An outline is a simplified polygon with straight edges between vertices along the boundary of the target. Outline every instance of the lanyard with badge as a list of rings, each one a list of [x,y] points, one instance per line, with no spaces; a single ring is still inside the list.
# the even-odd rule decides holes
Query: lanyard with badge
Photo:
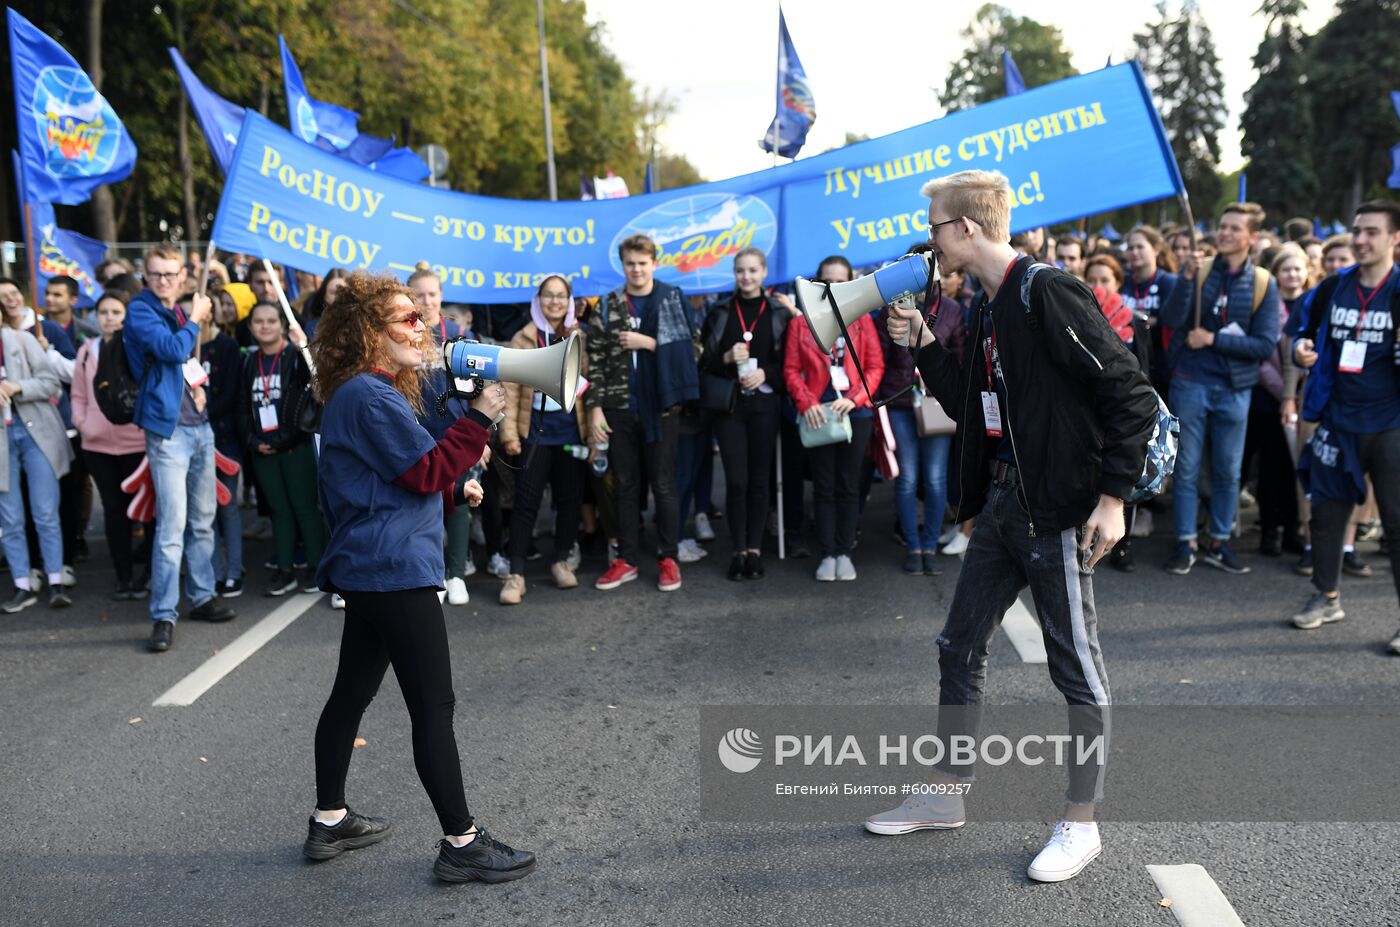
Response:
[[[1144,314],[1149,314],[1148,298],[1157,291],[1157,281],[1161,271],[1155,271],[1152,277],[1140,288],[1136,280],[1131,280],[1132,297],[1134,301],[1133,309]],[[1155,310],[1159,307],[1154,305],[1150,309]]]
[[[279,425],[276,406],[271,396],[272,377],[277,376],[281,357],[286,345],[283,345],[273,359],[270,369],[265,370],[263,366],[264,355],[260,350],[257,356],[258,370],[262,388],[262,402],[258,409],[260,429],[263,433],[274,432],[278,429]]]
[[[1358,273],[1356,285],[1357,298],[1360,304],[1360,310],[1358,320],[1350,338],[1343,342],[1342,352],[1338,367],[1339,372],[1354,374],[1361,373],[1364,368],[1366,353],[1366,343],[1360,339],[1364,330],[1370,304],[1386,286],[1394,272],[1392,272],[1374,288],[1369,295],[1363,294]]]
[[[847,345],[845,337],[838,337],[833,348],[832,357],[833,362],[829,367],[829,372],[831,387],[837,392],[838,396],[843,396],[845,391],[850,388],[850,381],[844,366]]]
[[[188,387],[192,390],[203,386],[208,380],[208,375],[202,363],[197,356],[192,356],[185,361],[182,367],[182,373]],[[181,329],[187,324],[187,319],[178,305],[173,308]]]
[[[746,346],[752,345],[754,337],[754,331],[759,321],[768,307],[766,297],[762,299],[760,306],[755,316],[752,324],[748,323],[744,315],[740,299],[736,294],[734,305],[741,330],[742,338]],[[750,356],[744,365],[739,369],[740,374],[751,373],[758,368],[758,359]]]
[[[997,351],[995,330],[991,324],[991,310],[988,304],[986,312],[990,334],[983,343],[986,378],[985,387],[981,395],[987,437],[1003,437],[1002,416],[995,387],[993,361]],[[1017,254],[1012,257],[1004,272],[1003,278],[997,292],[1000,294],[1005,286],[1010,273],[1021,256]]]
[[[625,294],[629,315],[629,323],[632,331],[638,331],[641,327],[642,318],[636,311],[631,298],[631,294]],[[631,356],[631,363],[634,370],[637,364],[637,352],[634,350],[630,352]]]

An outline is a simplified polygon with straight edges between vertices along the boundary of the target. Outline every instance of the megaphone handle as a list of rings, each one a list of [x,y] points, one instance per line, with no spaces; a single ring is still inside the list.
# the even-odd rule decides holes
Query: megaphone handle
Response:
[[[822,281],[825,291],[825,297],[830,303],[840,331],[845,341],[849,353],[854,362],[862,385],[873,407],[878,408],[885,405],[905,392],[911,387],[907,387],[899,393],[880,402],[876,401],[873,392],[870,388],[864,374],[858,351],[856,349],[836,300],[835,295],[830,282]]]

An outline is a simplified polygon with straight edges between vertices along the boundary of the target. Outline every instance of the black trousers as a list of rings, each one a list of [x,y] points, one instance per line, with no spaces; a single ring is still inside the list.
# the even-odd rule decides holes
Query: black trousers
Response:
[[[1390,556],[1393,579],[1400,597],[1400,428],[1378,433],[1355,435],[1361,466],[1371,479],[1386,536],[1391,539]],[[1354,500],[1323,499],[1313,495],[1311,509],[1311,538],[1315,565],[1313,583],[1318,590],[1329,593],[1338,591],[1343,554],[1343,539],[1355,507]]]
[[[782,443],[782,463],[784,530],[788,533],[801,537],[805,529],[804,480],[808,478],[807,450],[802,446],[797,425],[782,414],[780,424],[780,439]]]
[[[604,411],[611,432],[609,439],[609,461],[614,474],[617,502],[618,534],[621,557],[634,566],[639,563],[640,515],[642,508],[641,477],[644,469],[655,499],[655,521],[658,538],[658,557],[675,558],[678,547],[679,510],[675,478],[679,414],[662,414],[660,421],[660,433],[656,442],[646,442],[639,415],[626,409]]]
[[[126,512],[130,499],[121,489],[121,484],[139,466],[144,454],[113,455],[84,449],[83,454],[87,467],[97,485],[103,508],[104,533],[118,580],[129,582],[133,577],[133,567],[135,563],[149,564],[151,543],[154,536],[153,523],[147,527],[140,550],[134,551],[132,541],[132,523]]]
[[[1251,462],[1257,457],[1258,472],[1257,495],[1261,526],[1266,538],[1281,528],[1285,538],[1296,537],[1299,519],[1296,470],[1281,423],[1279,404],[1266,394],[1261,398],[1262,389],[1257,388],[1253,395],[1247,423],[1245,452],[1242,467],[1242,477],[1248,474]]]
[[[807,449],[812,472],[817,536],[823,558],[850,554],[854,546],[859,510],[859,485],[862,462],[867,452],[873,426],[873,417],[852,417],[852,441]]]
[[[566,560],[577,537],[579,522],[585,463],[565,452],[563,446],[539,446],[532,450],[527,447],[520,457],[525,466],[516,474],[515,495],[508,546],[512,573],[523,574],[535,523],[546,483],[552,488],[555,511],[554,545],[552,563]]]
[[[73,459],[68,473],[59,480],[60,496],[59,513],[63,544],[63,560],[65,565],[72,566],[77,543],[84,527],[81,516],[83,496],[89,475],[84,460],[80,438],[74,437],[69,440],[73,451]]]
[[[410,715],[415,766],[445,835],[463,835],[474,823],[467,807],[453,725],[455,703],[445,623],[435,588],[425,588],[387,592],[344,592],[346,608],[336,680],[315,732],[317,809],[330,811],[346,807],[345,784],[361,717],[376,693],[388,666],[392,663]]]
[[[732,413],[716,417],[713,426],[720,449],[726,484],[726,517],[734,553],[761,549],[769,505],[769,480],[778,434],[780,400],[776,394],[756,394],[749,396],[740,396]]]

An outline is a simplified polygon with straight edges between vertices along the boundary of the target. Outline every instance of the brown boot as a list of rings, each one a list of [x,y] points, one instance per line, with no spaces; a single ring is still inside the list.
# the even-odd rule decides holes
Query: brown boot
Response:
[[[503,605],[515,605],[520,603],[526,591],[525,581],[522,575],[511,573],[505,579],[499,597],[499,603]]]
[[[578,586],[578,582],[575,573],[565,562],[560,561],[553,564],[551,568],[551,572],[558,589],[572,589]]]

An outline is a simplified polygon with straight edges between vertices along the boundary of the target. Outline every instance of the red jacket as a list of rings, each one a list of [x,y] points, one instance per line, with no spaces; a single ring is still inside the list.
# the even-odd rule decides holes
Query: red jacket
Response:
[[[784,377],[787,388],[799,414],[820,403],[820,398],[830,384],[831,356],[821,352],[807,323],[788,325],[785,348]],[[884,354],[871,316],[867,315],[848,327],[853,342],[845,353],[843,365],[851,386],[844,395],[859,407],[872,407],[872,402],[856,370],[855,357],[857,353],[870,389],[878,391],[885,367]]]

